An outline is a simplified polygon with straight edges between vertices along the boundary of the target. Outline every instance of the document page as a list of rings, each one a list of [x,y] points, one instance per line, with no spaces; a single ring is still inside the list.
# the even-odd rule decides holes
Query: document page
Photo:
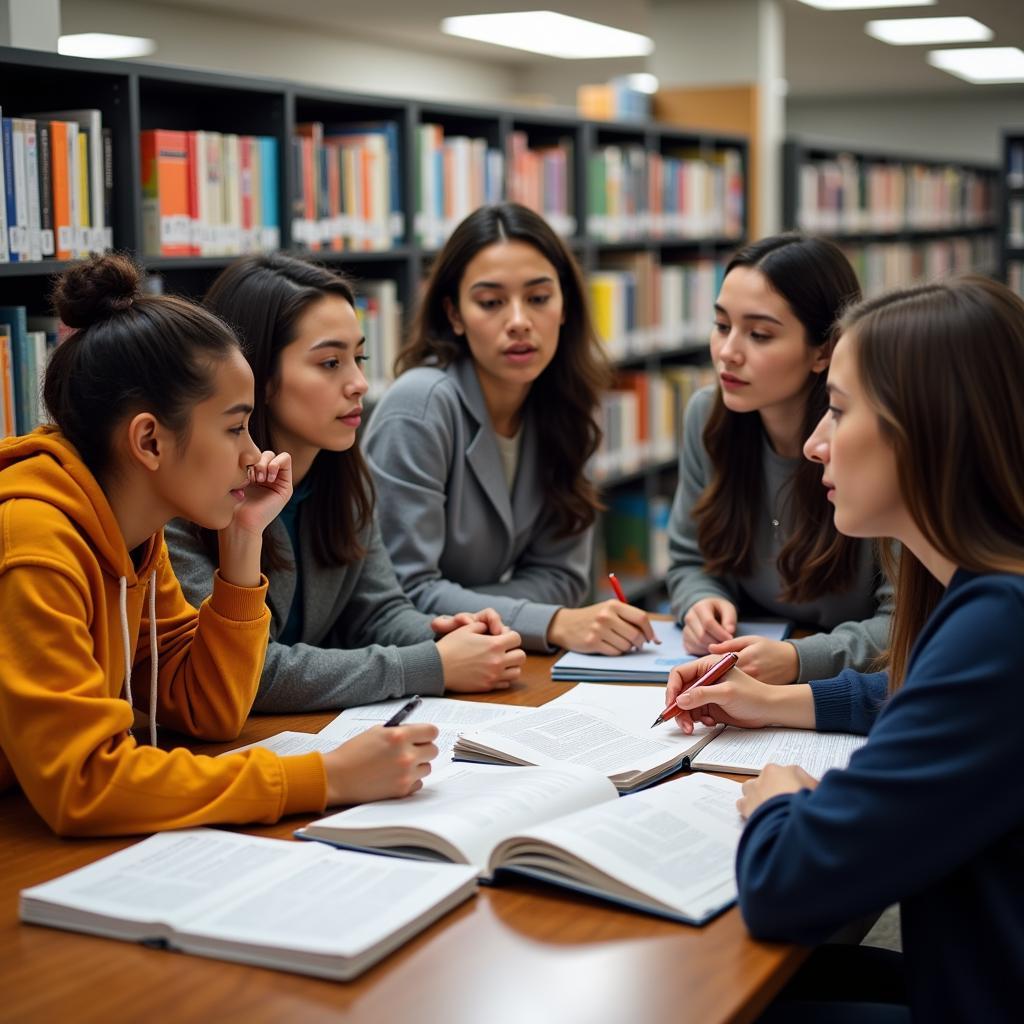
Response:
[[[609,776],[644,771],[668,764],[682,756],[683,751],[676,745],[637,735],[619,726],[610,713],[600,709],[586,710],[571,706],[546,705],[521,717],[489,725],[482,730],[463,734],[459,749],[461,753],[465,744],[497,751],[509,758],[531,764],[554,766],[570,764],[589,768]]]
[[[406,723],[425,722],[439,726],[452,725],[463,727],[516,717],[532,709],[527,707],[476,701],[470,701],[439,697],[424,697],[420,706],[415,709],[405,721]],[[330,735],[339,730],[346,730],[353,721],[383,722],[390,718],[409,701],[407,697],[395,700],[376,703],[346,709],[320,731],[320,735]]]
[[[599,802],[617,800],[617,789],[604,777],[594,772],[571,768],[528,768],[465,764],[455,766],[441,779],[428,778],[423,788],[408,797],[364,804],[317,821],[301,832],[303,836],[359,845],[415,845],[414,829],[443,839],[462,859],[484,871],[492,848],[509,833]]]
[[[674,911],[700,923],[736,900],[734,860],[743,824],[735,805],[742,788],[737,782],[709,776],[688,776],[530,829],[502,843],[494,852],[492,865],[536,867],[553,875],[560,873],[611,895],[629,899],[638,894],[662,909]],[[537,840],[573,855],[565,868],[538,851]]]
[[[766,764],[798,765],[819,780],[831,768],[845,768],[854,752],[866,743],[867,736],[839,733],[821,733],[811,730],[777,728],[749,730],[727,727],[692,760],[691,767],[758,774]]]

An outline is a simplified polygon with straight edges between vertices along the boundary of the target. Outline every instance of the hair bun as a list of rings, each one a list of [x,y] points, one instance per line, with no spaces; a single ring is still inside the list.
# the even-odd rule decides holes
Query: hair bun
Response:
[[[70,267],[57,281],[53,294],[53,304],[61,320],[72,329],[83,329],[130,308],[134,300],[141,295],[140,287],[142,272],[129,256],[119,253],[108,253],[91,257]]]

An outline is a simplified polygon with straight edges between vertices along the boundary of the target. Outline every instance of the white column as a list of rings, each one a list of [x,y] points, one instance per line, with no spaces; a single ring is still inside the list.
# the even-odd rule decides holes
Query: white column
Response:
[[[60,0],[0,0],[0,45],[56,52],[60,33]]]
[[[649,70],[656,75],[662,88],[756,85],[758,96],[758,127],[762,152],[759,179],[755,184],[761,215],[761,234],[771,234],[779,229],[781,214],[781,147],[785,132],[784,32],[779,0],[651,0],[649,31],[656,45],[649,62]]]

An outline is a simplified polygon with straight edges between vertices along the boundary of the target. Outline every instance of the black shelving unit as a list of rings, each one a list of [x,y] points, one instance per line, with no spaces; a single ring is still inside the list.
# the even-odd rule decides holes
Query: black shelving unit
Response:
[[[1000,245],[1000,277],[1020,294],[1024,295],[1024,230],[1021,223],[1024,219],[1024,166],[1020,166],[1024,158],[1024,127],[1003,130],[1002,137],[1002,171],[1001,175],[999,239]],[[1015,218],[1011,212],[1015,206],[1022,212]],[[1019,159],[1013,158],[1014,150],[1019,154]]]
[[[682,148],[710,155],[726,148],[739,150],[746,192],[748,160],[747,140],[736,135],[684,130],[670,125],[589,121],[574,114],[508,107],[496,108],[357,94],[282,80],[222,74],[182,68],[70,57],[0,46],[0,104],[6,117],[48,109],[97,108],[112,131],[114,192],[112,228],[114,247],[137,254],[142,252],[142,221],[140,132],[154,128],[230,132],[273,136],[278,142],[279,167],[278,205],[281,247],[346,270],[357,279],[395,279],[402,308],[410,312],[432,252],[419,244],[415,228],[415,134],[419,124],[441,123],[447,132],[482,137],[504,152],[512,131],[525,131],[532,147],[571,138],[575,232],[566,239],[585,273],[599,268],[602,253],[649,251],[670,260],[720,259],[747,237],[746,195],[741,235],[735,238],[647,237],[606,243],[587,233],[587,157],[597,145],[638,143],[651,152],[671,153]],[[295,170],[288,154],[296,123],[314,120],[337,124],[380,119],[398,121],[404,234],[400,245],[385,251],[308,251],[296,245],[292,230],[290,197],[295,193]],[[23,304],[32,313],[46,313],[52,280],[68,263],[48,261],[0,264],[0,304]],[[233,256],[140,257],[142,263],[166,291],[197,298]],[[669,351],[632,356],[622,362],[624,368],[658,371],[666,363],[703,359],[707,348],[701,338]],[[664,487],[664,463],[628,475],[631,486],[641,481],[651,494]],[[656,592],[660,581],[645,581],[629,595],[638,599]],[[620,485],[610,480],[605,490]]]

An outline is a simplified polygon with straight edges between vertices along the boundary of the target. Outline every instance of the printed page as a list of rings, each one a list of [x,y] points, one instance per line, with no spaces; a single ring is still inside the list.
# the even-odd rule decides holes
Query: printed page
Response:
[[[846,767],[854,751],[866,743],[867,737],[858,735],[838,733],[821,733],[811,730],[777,728],[750,730],[728,727],[705,747],[692,761],[691,768],[710,768],[727,771],[756,774],[767,764],[798,765],[819,780],[829,769]]]
[[[666,681],[669,673],[674,666],[696,660],[696,656],[689,655],[682,648],[682,630],[672,621],[656,620],[651,622],[656,636],[663,642],[659,645],[648,643],[644,644],[641,649],[617,656],[591,655],[568,651],[554,665],[554,670],[570,670],[583,673],[594,672],[602,674],[643,672],[661,674]],[[788,633],[789,623],[770,621],[742,621],[737,624],[736,636],[754,634],[764,636],[770,639],[782,639]]]
[[[641,735],[648,734],[650,738],[691,751],[696,743],[712,737],[722,726],[708,727],[696,723],[693,734],[687,735],[672,720],[652,728],[652,724],[665,706],[665,687],[661,685],[626,685],[579,683],[570,690],[544,705],[546,707],[572,707],[589,712],[594,711],[606,713],[625,730]]]
[[[83,912],[131,922],[161,921],[175,928],[236,892],[256,889],[292,861],[302,848],[293,842],[204,829],[159,833],[139,843],[53,881],[21,892],[23,902],[42,901]]]
[[[635,734],[617,724],[611,712],[599,709],[585,710],[570,705],[553,706],[549,704],[509,721],[492,724],[485,729],[463,734],[461,741],[492,750],[526,763],[549,766],[576,765],[589,768],[608,776],[631,772],[642,772],[672,763],[686,752],[677,745]]]
[[[386,937],[426,914],[455,890],[475,882],[476,871],[466,867],[401,860],[329,848],[316,843],[292,843],[308,852],[302,864],[286,877],[279,879],[270,890],[254,891],[191,922],[188,942],[182,945],[189,950],[203,949],[197,938],[214,938],[222,942],[275,946],[353,957],[383,941]]]
[[[407,719],[405,723],[426,722],[439,726],[454,725],[462,727],[480,725],[487,722],[514,718],[532,709],[519,706],[437,697],[424,697],[420,706],[415,709]],[[338,730],[345,730],[352,721],[359,720],[375,722],[386,721],[408,702],[409,697],[346,709],[320,731],[320,735],[329,735]]]
[[[735,805],[741,794],[741,784],[712,776],[689,776],[532,828],[505,842],[495,852],[491,866],[534,866],[553,874],[561,874],[621,897],[640,895],[661,906],[700,921],[732,902],[736,895],[734,860],[743,824]],[[537,840],[573,855],[566,869],[537,851]]]
[[[373,844],[372,830],[417,829],[443,838],[479,869],[485,869],[491,850],[502,838],[515,831],[599,802],[618,799],[616,789],[606,778],[594,772],[571,768],[527,768],[464,764],[455,766],[442,778],[429,778],[421,790],[405,798],[364,804],[314,822],[304,833],[316,838],[327,838],[356,845]]]

